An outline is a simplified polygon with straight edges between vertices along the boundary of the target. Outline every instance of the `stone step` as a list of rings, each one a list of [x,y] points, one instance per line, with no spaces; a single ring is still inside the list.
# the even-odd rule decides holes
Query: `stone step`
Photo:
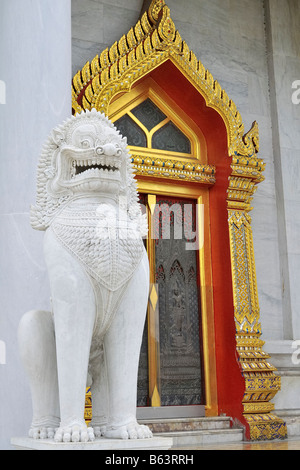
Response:
[[[138,420],[140,424],[145,424],[149,426],[153,433],[174,432],[201,431],[219,430],[230,429],[230,424],[231,418],[226,416],[224,417],[216,417],[194,418],[178,418],[150,419]]]
[[[219,443],[234,443],[243,441],[243,430],[241,429],[234,428],[232,429],[205,430],[178,432],[179,431],[158,433],[153,434],[157,437],[161,437],[170,438],[173,440],[173,448],[180,448],[189,447],[196,448],[200,446],[207,445],[211,445]]]
[[[212,445],[218,443],[230,443],[243,441],[243,430],[239,428],[230,428],[231,418],[226,416],[219,417],[187,418],[147,419],[139,420],[139,423],[148,425],[155,436],[160,437],[173,438],[173,448],[184,447],[196,447],[204,445]]]

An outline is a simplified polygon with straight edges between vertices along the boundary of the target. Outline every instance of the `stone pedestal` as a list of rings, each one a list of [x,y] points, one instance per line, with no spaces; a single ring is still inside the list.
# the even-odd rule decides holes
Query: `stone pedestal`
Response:
[[[153,450],[169,450],[173,445],[173,438],[154,437],[150,439],[123,440],[119,439],[115,439],[97,438],[94,442],[82,443],[56,443],[52,440],[48,439],[44,440],[37,440],[25,437],[11,438],[11,445],[17,450],[85,450],[120,451],[127,450],[125,451],[137,450],[141,451],[144,450],[148,451]]]

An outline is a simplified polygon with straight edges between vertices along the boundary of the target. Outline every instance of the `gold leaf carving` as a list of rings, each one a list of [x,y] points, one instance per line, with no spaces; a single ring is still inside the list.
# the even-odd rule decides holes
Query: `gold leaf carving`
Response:
[[[91,77],[90,64],[88,61],[84,66],[81,73],[83,82],[84,85],[88,83]]]
[[[115,62],[110,68],[110,72],[109,70],[110,75],[110,79],[114,80],[115,79],[118,77],[119,73],[118,66],[118,62]]]
[[[73,80],[73,84],[75,91],[79,94],[83,86],[82,80],[81,77],[81,71],[78,71],[74,77]]]
[[[100,56],[99,63],[100,61],[100,66],[102,70],[107,67],[108,67],[110,63],[109,58],[108,51],[109,51],[107,47],[101,54]]]
[[[94,93],[91,83],[87,88],[85,92],[85,96],[87,99],[90,104],[92,100],[94,95]]]
[[[137,41],[138,45],[141,42],[144,37],[144,33],[142,29],[140,21],[135,25],[134,31]]]
[[[153,48],[152,45],[151,40],[149,35],[144,42],[144,50],[146,55],[150,55],[150,52],[151,54]]]
[[[111,63],[113,63],[117,61],[119,57],[118,46],[118,42],[116,41],[111,47],[109,51],[109,58]]]
[[[92,83],[92,87],[94,91],[94,92],[96,95],[100,92],[101,86],[100,75],[95,75],[97,76],[93,79]]]
[[[136,46],[137,42],[137,40],[135,36],[133,28],[131,28],[127,35],[127,41],[129,49],[130,50],[131,50]]]
[[[120,56],[124,56],[128,51],[128,47],[126,37],[126,35],[123,35],[121,39],[119,40],[118,45],[118,51],[119,49]]]
[[[98,55],[92,60],[91,65],[92,76],[95,77],[100,71],[100,64]]]
[[[85,96],[83,96],[82,100],[82,104],[84,109],[91,110],[91,105],[87,100]]]
[[[143,30],[145,34],[146,35],[150,34],[151,30],[152,32],[152,27],[149,21],[148,16],[146,11],[141,18],[141,23]]]
[[[159,37],[157,30],[155,29],[151,36],[150,35],[152,45],[154,49],[156,49],[160,46],[161,42],[161,41]]]

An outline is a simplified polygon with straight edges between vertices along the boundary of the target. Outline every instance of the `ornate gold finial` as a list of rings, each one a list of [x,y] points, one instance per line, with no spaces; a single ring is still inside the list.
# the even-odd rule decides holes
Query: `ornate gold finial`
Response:
[[[237,155],[246,156],[253,156],[253,157],[258,153],[259,149],[259,130],[258,125],[256,121],[254,121],[250,130],[242,137],[242,141],[238,147],[237,146],[236,153]]]
[[[170,43],[174,41],[175,40],[176,32],[176,28],[174,23],[171,17],[170,10],[167,6],[165,6],[162,11],[162,17],[159,23],[158,28],[158,32],[160,37],[163,41],[165,43]]]
[[[160,12],[166,4],[164,0],[152,0],[151,4],[148,10],[148,15],[151,22],[155,25],[158,21]]]
[[[258,153],[259,151],[259,132],[258,125],[256,121],[254,121],[251,128],[249,132],[244,135],[243,139],[246,146],[252,146],[254,153]]]

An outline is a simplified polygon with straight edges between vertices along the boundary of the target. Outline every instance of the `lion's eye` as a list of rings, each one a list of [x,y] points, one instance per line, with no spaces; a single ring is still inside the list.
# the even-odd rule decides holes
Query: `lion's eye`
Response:
[[[81,141],[81,147],[86,149],[91,147],[89,140],[85,140]]]

